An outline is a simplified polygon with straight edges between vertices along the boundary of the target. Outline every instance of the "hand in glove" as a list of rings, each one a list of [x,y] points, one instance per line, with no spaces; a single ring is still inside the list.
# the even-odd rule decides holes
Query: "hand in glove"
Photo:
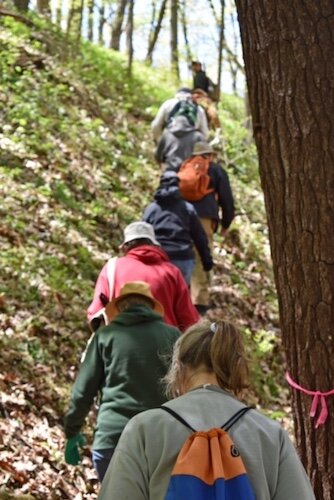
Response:
[[[86,440],[83,434],[79,433],[78,434],[67,440],[65,450],[65,460],[67,464],[74,465],[78,465],[80,461],[80,454],[79,447],[83,448],[86,443]]]

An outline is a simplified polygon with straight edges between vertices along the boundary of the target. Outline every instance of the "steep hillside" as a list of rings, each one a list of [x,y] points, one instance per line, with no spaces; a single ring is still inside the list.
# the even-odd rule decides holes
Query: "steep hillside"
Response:
[[[28,498],[96,498],[97,484],[87,448],[82,467],[67,467],[63,461],[64,442],[61,423],[80,356],[89,336],[85,320],[85,311],[91,298],[95,280],[102,264],[109,255],[117,252],[123,228],[130,221],[138,219],[156,187],[159,171],[153,160],[153,146],[149,126],[159,104],[176,90],[163,74],[135,65],[133,79],[128,78],[125,61],[118,54],[84,43],[79,46],[36,18],[24,22],[3,15],[0,19],[0,172],[1,194],[0,217],[0,353],[1,364],[0,447],[0,498],[11,498],[11,492],[32,495]],[[216,266],[211,291],[216,308],[211,317],[222,315],[238,323],[243,329],[254,364],[252,402],[270,404],[271,412],[282,417],[280,401],[285,405],[285,392],[280,389],[281,374],[276,367],[280,364],[276,301],[271,272],[262,196],[259,187],[255,150],[245,126],[242,101],[225,95],[220,111],[224,126],[224,156],[235,194],[238,215],[229,235],[224,241],[217,236],[215,252]],[[88,426],[87,433],[90,437],[92,426]],[[216,142],[221,145],[222,137],[217,137]]]

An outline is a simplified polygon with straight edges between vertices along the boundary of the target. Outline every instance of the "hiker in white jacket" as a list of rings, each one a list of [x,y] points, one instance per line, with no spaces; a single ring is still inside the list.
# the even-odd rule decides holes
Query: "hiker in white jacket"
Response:
[[[175,105],[181,100],[188,100],[193,103],[192,97],[192,93],[191,89],[186,88],[182,88],[177,91],[174,98],[169,99],[163,103],[160,107],[156,116],[151,125],[154,141],[157,142],[160,138],[163,130],[167,124],[170,114]],[[195,125],[195,129],[201,132],[206,139],[209,132],[207,120],[206,115],[204,109],[200,106],[198,106],[197,111],[197,115]]]

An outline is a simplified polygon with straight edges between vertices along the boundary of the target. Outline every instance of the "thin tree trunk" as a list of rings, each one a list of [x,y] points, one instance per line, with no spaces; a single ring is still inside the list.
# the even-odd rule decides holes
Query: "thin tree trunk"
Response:
[[[93,35],[94,27],[94,0],[88,0],[88,40],[92,42],[94,42],[93,41],[94,33]]]
[[[186,50],[187,64],[190,68],[192,59],[193,59],[191,50],[188,37],[187,19],[186,10],[186,0],[182,0],[180,7],[181,15],[181,23],[182,23],[184,39]]]
[[[170,24],[171,46],[171,65],[173,74],[179,79],[179,69],[178,46],[178,0],[171,0],[171,17]]]
[[[72,0],[70,5],[67,23],[67,28],[66,32],[67,36],[73,35],[78,43],[79,39],[80,41],[81,34],[83,14],[84,0]]]
[[[225,0],[221,0],[220,5],[221,5],[220,24],[219,34],[218,57],[218,74],[217,83],[219,91],[219,94],[218,101],[220,100],[221,86],[222,77],[223,61],[223,51],[225,35]]]
[[[163,0],[161,4],[161,5],[157,22],[151,38],[149,39],[149,43],[147,52],[146,57],[146,61],[151,64],[152,63],[153,53],[162,25],[163,20],[166,9],[167,4],[167,0]]]
[[[99,10],[98,30],[98,41],[100,45],[104,45],[103,32],[105,21],[105,6],[104,2],[100,5]]]
[[[50,17],[51,15],[50,0],[37,0],[37,11],[41,14],[47,17]]]
[[[134,13],[134,0],[129,0],[128,7],[128,12],[127,27],[126,31],[127,37],[127,41],[128,61],[128,65],[127,69],[128,71],[128,75],[131,76],[132,74],[133,52],[133,35]]]
[[[259,154],[261,179],[265,197],[274,270],[279,300],[282,334],[289,372],[294,380],[305,389],[325,392],[334,389],[334,350],[333,335],[334,313],[333,301],[334,293],[334,197],[334,95],[332,87],[333,77],[334,25],[333,2],[329,0],[304,0],[300,2],[292,0],[287,7],[286,0],[269,0],[263,2],[236,0],[238,10],[255,138]],[[316,430],[315,423],[319,414],[319,408],[314,419],[310,418],[311,398],[297,390],[292,390],[292,405],[298,450],[314,488],[317,500],[334,500],[334,396],[327,398],[330,418]]]
[[[62,0],[56,0],[55,5],[55,23],[58,28],[61,28],[62,16]]]
[[[128,0],[120,0],[118,4],[114,19],[112,23],[111,34],[111,41],[110,48],[119,51],[120,49],[120,42],[122,31],[123,22],[124,20],[125,10]]]
[[[29,6],[29,0],[13,0],[15,6],[18,10],[23,11],[27,11]]]

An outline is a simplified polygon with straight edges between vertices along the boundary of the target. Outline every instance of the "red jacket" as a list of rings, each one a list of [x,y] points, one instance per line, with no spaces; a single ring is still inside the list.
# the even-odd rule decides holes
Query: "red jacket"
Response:
[[[164,251],[157,246],[143,245],[130,250],[126,255],[117,259],[115,275],[113,297],[119,296],[120,289],[127,282],[140,280],[149,284],[153,295],[164,307],[164,318],[165,322],[179,328],[182,332],[201,318],[191,301],[189,290],[179,269],[170,262],[168,257]],[[106,269],[107,265],[105,264],[100,273],[96,283],[93,300],[87,311],[88,321],[104,306],[99,297],[102,292],[109,299],[110,292]]]

